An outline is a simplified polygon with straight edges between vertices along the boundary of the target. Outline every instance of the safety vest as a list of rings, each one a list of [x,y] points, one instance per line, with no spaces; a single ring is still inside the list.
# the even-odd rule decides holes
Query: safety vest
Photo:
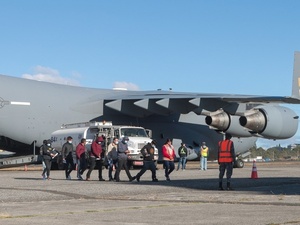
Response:
[[[207,157],[208,155],[208,147],[204,148],[201,148],[201,156],[203,157]]]
[[[219,163],[228,163],[233,162],[233,160],[231,152],[232,143],[234,143],[230,140],[223,140],[225,141],[220,141],[219,144]]]

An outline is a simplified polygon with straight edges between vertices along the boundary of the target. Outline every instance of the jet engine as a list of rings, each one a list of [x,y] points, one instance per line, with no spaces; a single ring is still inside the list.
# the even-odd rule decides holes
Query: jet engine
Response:
[[[288,108],[280,106],[259,106],[245,112],[244,116],[241,116],[239,120],[240,125],[248,129],[251,134],[261,136],[265,138],[274,139],[285,139],[294,136],[297,131],[298,127],[298,120],[299,116],[297,116],[295,112]]]
[[[239,137],[251,137],[252,135],[249,131],[240,125],[238,116],[233,116],[228,113],[222,109],[217,110],[217,111],[209,113],[209,114],[205,119],[206,124],[220,132],[227,132],[234,136]]]

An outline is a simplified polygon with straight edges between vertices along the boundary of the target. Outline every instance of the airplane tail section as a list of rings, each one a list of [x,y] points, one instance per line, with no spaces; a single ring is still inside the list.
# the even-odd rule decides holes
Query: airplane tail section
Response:
[[[300,99],[300,52],[295,52],[294,55],[294,63],[293,76],[292,93],[292,97],[299,99]]]

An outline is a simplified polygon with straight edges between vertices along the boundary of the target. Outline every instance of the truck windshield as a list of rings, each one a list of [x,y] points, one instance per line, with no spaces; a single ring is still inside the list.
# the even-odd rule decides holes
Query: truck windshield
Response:
[[[147,133],[146,133],[145,129],[141,128],[121,128],[121,136],[136,137],[148,137]]]

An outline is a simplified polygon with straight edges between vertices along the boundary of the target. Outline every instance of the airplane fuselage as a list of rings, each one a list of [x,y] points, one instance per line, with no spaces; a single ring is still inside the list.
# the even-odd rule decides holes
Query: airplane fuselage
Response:
[[[237,153],[243,153],[254,145],[257,138],[255,134],[238,124],[238,117],[234,113],[239,114],[249,106],[241,101],[238,105],[229,101],[220,100],[219,94],[179,93],[160,91],[128,91],[88,88],[63,85],[18,78],[0,75],[0,135],[23,143],[30,144],[35,140],[37,145],[41,145],[43,140],[50,138],[51,133],[59,129],[64,124],[92,121],[113,121],[113,124],[142,126],[147,129],[151,129],[160,149],[167,138],[172,138],[176,151],[182,142],[195,151],[194,158],[198,157],[199,149],[201,144],[204,140],[210,149],[209,159],[217,159],[218,142],[223,139],[223,133],[227,130],[233,133],[233,139]],[[274,106],[266,108],[260,108],[253,112],[260,116],[261,130],[255,131],[269,137],[278,136],[278,138],[284,138],[294,133],[298,126],[293,122],[297,119],[295,113],[288,109]],[[278,124],[272,117],[282,120],[281,124],[289,124],[289,130],[281,128],[274,135],[272,127]],[[212,129],[208,126],[207,120],[217,127],[223,127],[221,118],[225,118],[224,123],[227,127],[223,130]],[[251,127],[256,121],[250,121],[246,114],[243,118],[244,123]],[[274,121],[263,120],[266,113]],[[203,110],[209,110],[218,112],[208,114]],[[217,111],[222,106],[227,112]],[[244,101],[246,96],[238,97]],[[256,98],[250,95],[251,99]],[[232,98],[228,94],[227,98]],[[274,115],[273,111],[278,113]]]

